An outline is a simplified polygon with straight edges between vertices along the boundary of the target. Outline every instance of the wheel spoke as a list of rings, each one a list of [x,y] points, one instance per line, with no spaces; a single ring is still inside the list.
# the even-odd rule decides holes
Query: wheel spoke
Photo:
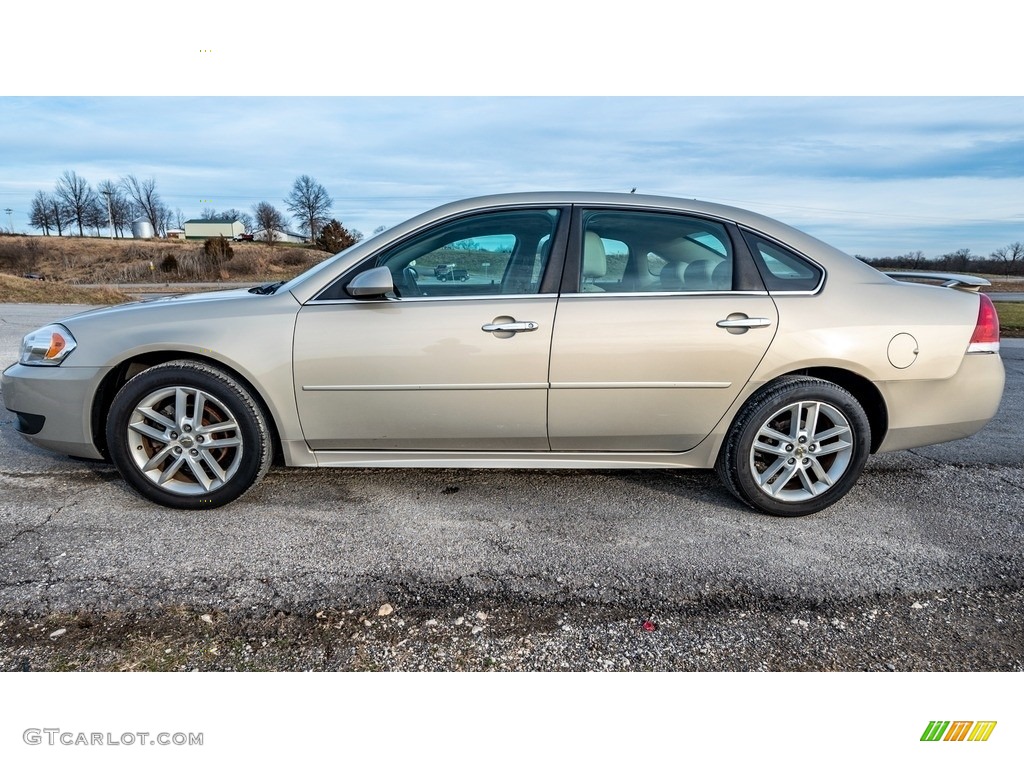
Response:
[[[833,454],[852,448],[852,443],[845,441],[837,441],[824,446],[820,446],[818,450],[815,453],[816,456],[821,456]]]
[[[826,470],[821,465],[817,458],[811,458],[811,466],[813,467],[818,478],[828,486],[833,485],[833,480]]]
[[[217,432],[234,432],[238,430],[238,425],[233,420],[229,420],[215,424],[196,426],[195,430],[195,434],[200,435],[205,435]]]
[[[757,474],[756,478],[759,485],[763,487],[768,485],[769,481],[785,466],[785,459],[779,458],[774,461],[763,473]]]
[[[153,455],[146,464],[142,467],[142,471],[149,472],[158,468],[167,457],[171,455],[173,450],[171,446],[165,446]]]
[[[184,462],[184,456],[177,456],[162,472],[157,482],[158,485],[164,485],[177,474]]]
[[[784,443],[792,442],[792,437],[775,430],[766,424],[762,426],[757,435],[758,441],[763,438],[775,440]]]
[[[792,455],[792,450],[786,451],[786,444],[774,445],[759,441],[755,445],[755,450],[770,454],[777,456],[787,457]]]
[[[832,438],[845,435],[850,433],[849,427],[842,425],[837,425],[818,434],[812,435],[811,439],[819,443]]]
[[[213,481],[206,472],[202,465],[202,463],[192,456],[188,454],[185,458],[189,468],[197,480],[202,486],[205,491],[209,491],[213,485]]]
[[[788,439],[791,441],[797,438],[800,432],[800,420],[803,403],[797,403],[789,408],[790,424],[790,429]]]
[[[762,486],[770,495],[776,495],[785,488],[794,475],[798,471],[799,465],[794,465],[786,467],[784,471],[774,480]]]
[[[143,422],[129,423],[129,429],[144,436],[161,443],[166,443],[170,440],[167,434]]]
[[[815,484],[813,480],[809,475],[807,470],[807,466],[803,465],[798,465],[798,473],[800,482],[805,492],[809,493],[812,496],[817,495],[817,491],[815,489]]]
[[[179,387],[175,389],[175,397],[174,418],[179,428],[188,418],[187,407],[187,401],[188,393],[186,389]]]
[[[242,443],[241,438],[237,437],[218,438],[210,440],[204,443],[204,448],[208,450],[214,448],[239,447]]]
[[[817,428],[817,424],[820,412],[820,403],[816,402],[811,402],[807,408],[807,416],[805,422],[804,429],[809,435],[814,435]]]
[[[163,414],[150,407],[140,407],[136,410],[149,420],[157,423],[165,428],[165,430],[172,430],[177,428],[177,424],[171,419],[167,417]]]
[[[197,390],[196,393],[193,405],[193,410],[191,418],[191,422],[194,427],[198,427],[201,424],[206,401],[206,397],[203,392]]]
[[[200,452],[200,459],[212,472],[216,478],[218,480],[222,483],[226,482],[227,476],[224,470],[207,449]]]

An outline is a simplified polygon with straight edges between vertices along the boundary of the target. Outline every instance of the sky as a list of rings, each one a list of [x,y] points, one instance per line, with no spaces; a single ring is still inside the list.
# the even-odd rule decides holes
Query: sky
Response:
[[[62,172],[72,170],[92,184],[129,175],[155,179],[163,202],[192,219],[207,207],[248,211],[263,199],[281,208],[295,178],[306,173],[324,185],[334,200],[333,216],[366,234],[451,200],[496,192],[544,190],[636,191],[722,202],[757,211],[797,226],[848,252],[873,257],[921,250],[933,257],[964,247],[979,255],[1024,237],[1024,98],[1018,97],[483,96],[133,97],[10,96],[2,98],[0,204],[2,227],[27,232],[30,201],[37,190],[51,191]]]
[[[497,192],[539,190],[636,191],[724,202],[784,220],[850,253],[876,258],[920,250],[932,257],[967,247],[978,256],[1024,238],[1024,106],[1017,31],[999,0],[974,0],[968,13],[920,13],[921,3],[861,0],[855,12],[826,13],[812,0],[740,1],[720,5],[631,0],[628,8],[602,0],[518,0],[514,7],[449,0],[334,6],[295,0],[269,29],[240,1],[177,0],[173,11],[119,0],[63,4],[42,23],[34,6],[5,9],[6,35],[0,58],[0,227],[29,232],[28,211],[36,190],[50,191],[66,169],[93,183],[130,174],[155,180],[163,201],[189,219],[205,208],[249,210],[263,199],[281,208],[295,178],[306,173],[324,185],[334,200],[333,216],[366,234],[451,200]]]

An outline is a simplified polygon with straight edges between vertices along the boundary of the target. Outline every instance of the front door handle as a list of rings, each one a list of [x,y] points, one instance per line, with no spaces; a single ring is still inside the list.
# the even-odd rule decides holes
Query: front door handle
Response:
[[[480,330],[491,333],[510,333],[534,331],[539,327],[538,323],[531,321],[512,321],[508,322],[496,322],[483,325]]]

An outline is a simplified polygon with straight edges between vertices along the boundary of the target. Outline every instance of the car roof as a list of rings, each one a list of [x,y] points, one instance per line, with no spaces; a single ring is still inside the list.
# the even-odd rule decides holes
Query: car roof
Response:
[[[666,196],[629,193],[575,191],[537,191],[494,194],[467,198],[447,203],[420,214],[375,237],[362,241],[346,251],[343,260],[327,260],[342,266],[342,271],[378,248],[432,223],[468,212],[513,206],[605,206],[689,213],[734,223],[772,238],[800,252],[830,270],[857,272],[861,280],[886,279],[881,274],[869,266],[807,233],[762,214],[732,206],[699,200]],[[314,269],[287,286],[300,302],[305,302],[328,283],[339,272],[332,269]]]
[[[539,191],[497,194],[473,197],[448,203],[428,211],[412,220],[421,225],[432,219],[438,219],[473,210],[514,205],[586,205],[657,209],[701,215],[732,222],[779,240],[803,252],[826,249],[847,258],[849,256],[809,234],[770,217],[742,208],[690,198],[626,193],[575,191]]]

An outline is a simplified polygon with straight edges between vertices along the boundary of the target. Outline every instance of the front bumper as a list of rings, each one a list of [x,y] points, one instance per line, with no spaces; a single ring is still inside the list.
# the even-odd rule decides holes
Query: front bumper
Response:
[[[74,367],[44,367],[15,364],[4,371],[0,379],[5,407],[19,415],[18,425],[40,428],[33,434],[19,430],[22,435],[32,443],[46,449],[73,456],[96,459],[104,458],[93,441],[91,409],[95,394],[108,368]]]

